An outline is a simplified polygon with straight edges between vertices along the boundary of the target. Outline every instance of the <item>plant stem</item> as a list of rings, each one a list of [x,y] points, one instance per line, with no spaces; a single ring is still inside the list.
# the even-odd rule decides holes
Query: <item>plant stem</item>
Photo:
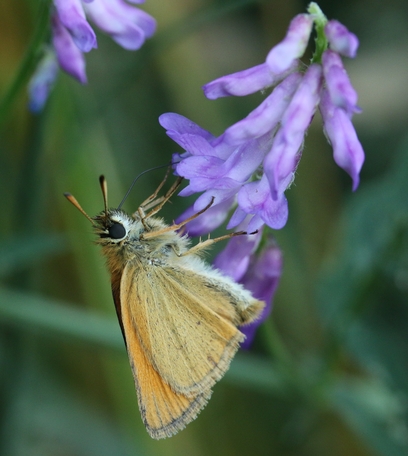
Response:
[[[0,129],[2,128],[9,114],[9,112],[16,98],[23,87],[27,84],[28,80],[40,58],[41,57],[42,45],[49,31],[50,0],[42,0],[40,3],[38,15],[34,32],[31,42],[22,60],[15,76],[5,94],[0,102]]]

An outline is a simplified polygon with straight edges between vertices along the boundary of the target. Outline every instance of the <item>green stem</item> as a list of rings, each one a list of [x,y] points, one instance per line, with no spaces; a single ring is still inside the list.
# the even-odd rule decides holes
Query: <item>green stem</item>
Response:
[[[42,0],[40,4],[36,26],[31,42],[21,62],[13,81],[0,102],[0,129],[1,129],[17,96],[21,90],[27,83],[31,75],[41,56],[42,47],[49,30],[50,4],[51,0]]]
[[[312,58],[311,63],[321,63],[321,59],[323,52],[327,49],[328,45],[327,39],[324,32],[324,28],[327,22],[327,18],[326,17],[318,5],[314,2],[309,4],[307,11],[313,16],[315,27],[316,32],[315,47],[315,51]]]

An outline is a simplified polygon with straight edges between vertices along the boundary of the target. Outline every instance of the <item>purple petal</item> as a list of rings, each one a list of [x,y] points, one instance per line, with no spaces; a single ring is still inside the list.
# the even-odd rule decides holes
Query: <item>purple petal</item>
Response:
[[[53,88],[59,69],[54,51],[48,51],[44,56],[40,62],[28,85],[29,99],[29,110],[34,113],[39,113],[43,108],[49,95],[50,90]]]
[[[204,177],[209,179],[220,178],[226,173],[223,168],[226,162],[214,156],[192,156],[185,159],[177,165],[177,171],[179,175],[189,179],[200,177]]]
[[[122,0],[98,0],[84,6],[85,11],[92,21],[102,30],[110,35],[119,45],[128,50],[137,50],[142,46],[146,38],[152,36],[156,28],[156,21],[149,15],[143,11],[128,4]]]
[[[210,233],[217,228],[224,222],[228,215],[229,210],[234,202],[234,198],[229,198],[219,204],[211,206],[211,207],[187,224],[185,225],[186,231],[191,237],[204,235]],[[183,221],[197,213],[193,205],[176,219],[176,223]]]
[[[264,162],[264,171],[268,178],[274,200],[279,198],[278,191],[283,191],[281,183],[294,173],[298,163],[305,133],[315,113],[316,107],[319,102],[319,94],[322,82],[321,74],[322,70],[320,65],[314,64],[309,67],[283,116],[280,128],[276,136],[271,150]]]
[[[282,191],[279,200],[274,200],[271,195],[268,181],[265,175],[263,175],[260,181],[252,182],[245,185],[238,191],[238,203],[242,210],[249,214],[256,214],[270,227],[274,229],[280,229],[286,224],[288,216],[288,210],[287,201]]]
[[[341,59],[338,54],[327,49],[323,54],[322,58],[323,70],[328,91],[329,91],[331,99],[334,105],[344,109],[349,113],[358,112],[362,111],[356,106],[357,102],[358,96],[350,81],[346,71],[343,66]]]
[[[290,24],[285,38],[277,45],[272,48],[267,57],[266,62],[273,73],[280,73],[290,68],[294,61],[303,55],[307,46],[312,28],[313,24],[313,19],[311,15],[307,14],[300,14],[293,19]]]
[[[217,152],[209,143],[206,139],[200,136],[193,134],[184,134],[180,135],[179,133],[172,131],[168,131],[167,134],[172,139],[184,149],[191,155],[196,156],[210,156],[217,157]]]
[[[248,224],[247,231],[250,233],[260,230],[265,224],[265,222],[261,217],[260,215],[256,214],[254,215],[253,215]]]
[[[323,118],[325,132],[333,148],[334,159],[337,165],[344,169],[351,177],[353,181],[353,191],[356,190],[359,184],[359,174],[365,158],[363,149],[358,139],[354,128],[348,115],[344,110],[333,105],[329,94],[327,90],[323,90],[320,106],[320,110]]]
[[[266,64],[261,64],[251,68],[219,78],[203,86],[204,95],[209,99],[215,99],[232,95],[239,96],[247,95],[270,86],[273,84],[273,78]]]
[[[252,342],[256,331],[260,324],[270,315],[272,308],[272,301],[278,285],[282,271],[283,261],[282,254],[280,250],[274,242],[270,241],[266,248],[261,254],[259,258],[253,258],[247,272],[241,281],[245,288],[252,292],[253,296],[258,299],[264,301],[266,305],[258,320],[239,329],[247,336],[241,347],[247,350]]]
[[[274,129],[279,122],[302,78],[301,73],[292,73],[281,82],[263,102],[244,119],[238,122],[227,129],[224,134],[224,140],[229,144],[238,144],[263,135]]]
[[[190,134],[200,136],[209,141],[215,138],[212,134],[184,116],[174,113],[164,113],[159,118],[159,122],[161,126],[167,130],[172,132],[176,132],[180,134]]]
[[[61,23],[58,16],[54,15],[52,19],[52,38],[53,44],[60,67],[66,72],[83,84],[87,83],[87,79],[85,69],[85,59],[80,49],[75,44],[71,35],[65,27]]]
[[[209,99],[215,99],[232,95],[237,96],[243,96],[262,90],[275,84],[277,77],[271,73],[268,66],[264,63],[239,72],[224,76],[213,81],[203,86],[204,95]]]
[[[229,222],[228,223],[226,228],[229,229],[235,228],[237,226],[242,223],[247,216],[247,213],[244,211],[238,206],[235,211],[233,215],[231,217]]]
[[[339,22],[335,20],[331,20],[326,23],[325,29],[325,33],[328,40],[330,44],[330,48],[334,51],[339,53],[347,57],[354,58],[356,54],[359,44],[359,40],[353,33],[349,32],[347,28]]]
[[[247,270],[252,253],[256,250],[262,237],[262,229],[258,233],[251,235],[244,235],[231,238],[223,251],[219,254],[217,256],[214,261],[214,266],[225,274],[234,279],[234,281],[238,281],[243,277]],[[245,230],[245,226],[240,226],[237,231]]]
[[[217,205],[222,203],[227,200],[231,199],[237,193],[237,189],[234,187],[229,189],[228,188],[222,189],[215,189],[213,188],[205,192],[198,198],[194,204],[194,208],[197,212],[203,209],[213,200],[213,205]]]
[[[225,169],[228,170],[225,176],[243,183],[255,172],[262,163],[266,154],[270,149],[272,138],[266,137],[267,138],[261,137],[247,142],[236,148],[235,152],[225,161]]]
[[[97,48],[97,43],[95,34],[92,28],[87,21],[84,12],[83,6],[80,0],[54,0],[54,2],[57,12],[60,21],[71,34],[75,43],[82,52],[88,52],[93,48]]]

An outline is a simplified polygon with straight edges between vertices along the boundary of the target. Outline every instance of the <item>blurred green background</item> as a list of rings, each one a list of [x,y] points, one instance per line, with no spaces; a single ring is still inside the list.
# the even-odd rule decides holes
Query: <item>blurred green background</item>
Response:
[[[408,88],[408,1],[319,1],[325,14],[342,22],[361,39],[357,60],[345,62],[364,112],[353,120],[366,153],[360,188],[352,194],[350,178],[334,164],[317,115],[309,132],[294,186],[288,192],[290,212],[288,225],[275,235],[284,253],[284,270],[271,319],[261,327],[251,351],[238,354],[225,378],[217,385],[210,403],[195,421],[177,435],[164,441],[151,441],[141,422],[132,378],[111,297],[109,281],[99,250],[92,244],[91,224],[62,197],[64,191],[72,192],[91,216],[103,209],[97,176],[107,176],[111,206],[117,205],[135,176],[148,168],[165,163],[177,149],[156,120],[162,112],[179,112],[216,134],[243,117],[263,99],[263,93],[237,99],[206,100],[200,87],[214,78],[261,63],[271,47],[283,37],[291,17],[306,10],[307,2],[291,0],[172,0],[148,0],[144,8],[158,20],[158,33],[138,52],[124,51],[108,37],[98,33],[99,48],[86,55],[89,85],[83,86],[62,73],[42,115],[29,114],[25,87],[14,95],[7,110],[1,112],[0,167],[1,211],[0,274],[0,454],[5,456],[206,455],[343,456],[408,455]],[[38,1],[0,1],[0,98],[8,94],[36,28]],[[160,169],[140,178],[124,208],[130,212],[155,189],[165,173]],[[193,201],[175,196],[162,215],[170,222]]]

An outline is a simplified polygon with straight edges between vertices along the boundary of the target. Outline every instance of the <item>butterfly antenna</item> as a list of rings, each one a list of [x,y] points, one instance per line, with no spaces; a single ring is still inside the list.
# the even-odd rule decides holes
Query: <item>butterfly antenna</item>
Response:
[[[64,193],[64,195],[83,215],[93,224],[94,224],[94,220],[86,213],[73,195],[69,193]]]
[[[157,166],[158,167],[153,167],[142,172],[137,176],[135,178],[131,184],[128,190],[117,208],[118,209],[120,209],[128,197],[135,184],[140,177],[149,172],[157,169],[161,169],[162,168],[171,166],[172,163],[166,163],[168,164]]]
[[[107,200],[108,194],[107,181],[103,175],[102,174],[99,178],[99,180],[102,192],[104,204],[104,211],[107,218],[108,210],[108,198]]]

